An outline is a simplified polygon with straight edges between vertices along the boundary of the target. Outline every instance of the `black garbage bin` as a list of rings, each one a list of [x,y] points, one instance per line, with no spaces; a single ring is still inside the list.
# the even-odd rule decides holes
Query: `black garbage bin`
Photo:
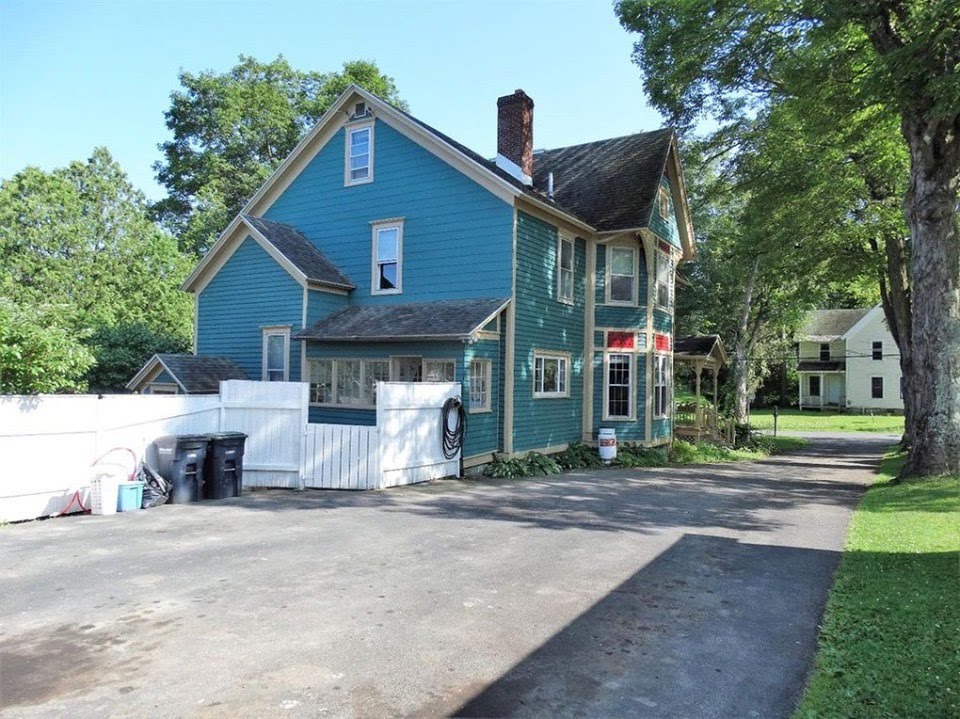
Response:
[[[204,487],[203,498],[208,499],[219,499],[240,496],[242,484],[243,458],[247,435],[240,432],[222,432],[205,435],[209,441],[204,472]]]
[[[154,443],[157,450],[159,475],[172,484],[169,501],[173,503],[184,503],[197,501],[203,496],[204,474],[204,463],[208,447],[208,438],[204,435],[171,435],[158,438]]]

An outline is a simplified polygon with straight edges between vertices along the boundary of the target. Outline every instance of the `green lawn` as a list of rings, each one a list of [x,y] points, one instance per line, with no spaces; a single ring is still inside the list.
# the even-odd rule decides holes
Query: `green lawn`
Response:
[[[960,546],[960,477],[891,484],[904,459],[891,456],[884,464],[876,484],[868,490],[852,520],[844,556],[832,589],[821,632],[815,670],[794,719],[810,719],[817,717],[871,718],[892,717],[960,717]]]
[[[875,416],[855,414],[845,414],[833,412],[805,411],[794,409],[784,409],[779,411],[778,430],[789,431],[856,432],[880,432],[903,433],[903,416]],[[773,411],[769,409],[751,409],[750,424],[754,429],[765,430],[773,430]]]

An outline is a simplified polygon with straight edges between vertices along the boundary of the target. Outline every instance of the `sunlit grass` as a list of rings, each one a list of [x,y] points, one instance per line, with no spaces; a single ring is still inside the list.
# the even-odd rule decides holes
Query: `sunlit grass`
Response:
[[[879,432],[899,434],[903,432],[904,421],[902,416],[848,414],[833,412],[790,409],[779,410],[778,430],[787,431],[858,432]],[[768,409],[753,409],[750,416],[750,424],[755,430],[772,430],[774,426],[773,410]]]
[[[960,717],[960,600],[960,477],[893,483],[904,457],[891,455],[884,463],[875,485],[866,493],[853,518],[844,556],[832,589],[821,632],[815,670],[795,719],[810,719],[814,717]]]

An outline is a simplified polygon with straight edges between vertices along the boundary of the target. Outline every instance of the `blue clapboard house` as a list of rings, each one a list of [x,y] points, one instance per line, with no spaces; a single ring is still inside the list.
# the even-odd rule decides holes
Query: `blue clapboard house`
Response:
[[[467,467],[490,461],[493,452],[558,451],[575,441],[594,441],[601,426],[615,428],[620,438],[656,445],[671,439],[674,280],[677,263],[693,256],[693,236],[674,132],[665,129],[552,150],[533,150],[533,101],[520,90],[498,100],[498,154],[488,160],[419,120],[355,86],[347,90],[233,220],[184,284],[196,299],[195,355],[228,359],[252,379],[308,382],[311,422],[374,425],[377,381],[456,381],[462,383],[467,422],[464,456]]]

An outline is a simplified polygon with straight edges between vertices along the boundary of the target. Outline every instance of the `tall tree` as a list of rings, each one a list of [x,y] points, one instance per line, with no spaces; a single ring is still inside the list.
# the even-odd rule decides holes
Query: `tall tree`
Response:
[[[99,354],[95,333],[116,325],[139,324],[159,335],[189,341],[192,325],[192,302],[179,288],[192,263],[178,251],[175,240],[149,219],[145,197],[135,189],[105,148],[96,148],[89,159],[47,173],[31,166],[0,185],[0,299],[6,303],[10,325],[31,328],[51,323],[50,345],[64,358],[63,382],[43,385],[42,391],[53,389],[74,390],[81,388],[90,362],[74,361],[81,354],[74,352],[74,341],[86,346],[92,354]],[[27,365],[40,359],[36,352],[20,360]],[[38,385],[28,383],[18,391],[33,391]],[[24,378],[33,371],[25,365]]]
[[[207,71],[196,74],[184,71],[178,76],[182,89],[171,94],[171,107],[164,115],[174,138],[159,145],[165,158],[155,165],[158,181],[168,189],[168,197],[154,205],[155,216],[178,237],[182,249],[195,255],[204,254],[215,238],[349,84],[356,84],[405,110],[393,80],[368,61],[346,62],[340,72],[303,72],[292,67],[281,55],[267,64],[241,54],[238,64],[225,74]]]
[[[787,101],[801,102],[805,119],[816,124],[818,117],[846,123],[870,113],[895,116],[910,158],[908,185],[903,201],[911,242],[885,245],[889,301],[883,302],[889,323],[908,353],[906,388],[913,401],[910,425],[911,454],[905,471],[920,475],[960,471],[960,364],[950,359],[960,355],[960,240],[957,233],[957,194],[960,181],[960,26],[960,6],[951,0],[867,0],[857,3],[837,3],[826,0],[794,0],[772,3],[761,0],[681,2],[677,0],[622,0],[615,6],[623,26],[642,35],[635,47],[635,60],[644,72],[644,83],[653,102],[686,128],[705,115],[720,123],[719,137],[737,137],[742,126]],[[841,117],[831,101],[843,97]],[[905,284],[905,262],[910,261],[909,288]]]

